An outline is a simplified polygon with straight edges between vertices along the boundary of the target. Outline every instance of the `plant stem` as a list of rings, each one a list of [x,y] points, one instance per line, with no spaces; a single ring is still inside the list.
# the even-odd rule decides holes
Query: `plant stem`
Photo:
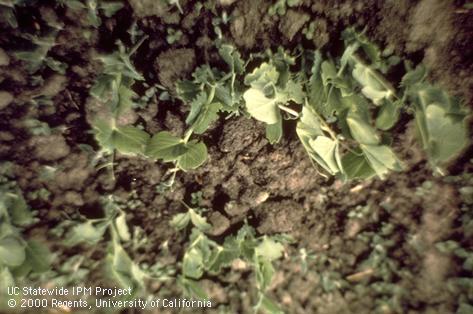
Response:
[[[279,105],[278,108],[288,113],[297,118],[299,117],[299,113],[294,110],[291,109],[283,105]]]

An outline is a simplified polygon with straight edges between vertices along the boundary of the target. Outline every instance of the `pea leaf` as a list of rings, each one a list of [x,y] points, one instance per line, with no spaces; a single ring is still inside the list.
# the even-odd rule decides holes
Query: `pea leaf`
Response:
[[[194,133],[199,134],[201,134],[205,132],[208,128],[211,123],[218,119],[218,113],[221,109],[222,108],[222,104],[218,102],[215,102],[210,104],[206,105],[200,113],[193,126]]]
[[[338,143],[332,139],[328,137],[324,136],[319,136],[314,139],[309,140],[309,143],[313,151],[317,156],[315,158],[318,163],[331,174],[335,174],[342,171],[342,168],[340,156],[338,148]]]
[[[240,252],[238,245],[234,242],[233,245],[226,245],[223,247],[219,246],[215,251],[211,259],[212,261],[210,268],[209,266],[209,271],[218,274],[222,268],[230,266],[235,259],[239,258]]]
[[[202,231],[205,231],[211,228],[211,225],[208,223],[206,218],[198,214],[195,210],[191,209],[189,209],[189,211],[190,219],[195,227]]]
[[[146,150],[146,155],[152,158],[161,159],[166,162],[173,161],[177,161],[177,166],[186,171],[197,168],[204,163],[207,158],[207,148],[204,143],[195,141],[195,140],[185,143],[179,138],[166,131],[158,133],[151,138]]]
[[[141,270],[139,266],[133,262],[129,256],[120,244],[116,241],[114,241],[109,252],[107,256],[109,271],[110,274],[113,279],[116,280],[121,287],[132,287],[132,291],[136,287],[143,287],[145,278],[147,277],[145,273]]]
[[[366,145],[362,144],[361,147],[368,161],[373,169],[380,178],[384,178],[387,173],[391,170],[396,171],[402,171],[402,165],[400,161],[399,161],[390,147],[383,145]]]
[[[194,169],[198,167],[204,163],[207,158],[207,149],[206,145],[202,142],[198,142],[194,140],[186,144],[185,147],[186,150],[185,153],[179,156],[177,161],[178,161],[177,165],[185,171]]]
[[[103,120],[96,120],[93,125],[95,132],[95,139],[99,142],[100,146],[109,152],[113,152],[116,148],[120,153],[133,155],[145,153],[144,152],[150,136],[144,131],[135,127],[126,125],[124,126],[112,126],[110,123]]]
[[[3,195],[5,203],[7,207],[10,218],[12,223],[18,226],[27,226],[33,222],[33,215],[30,210],[22,194],[20,193],[6,193]]]
[[[260,307],[265,313],[270,314],[282,314],[284,313],[279,306],[279,305],[269,298],[267,296],[263,295],[259,305],[259,309]]]
[[[147,143],[149,139],[149,135],[144,131],[138,128],[131,126],[126,125],[124,126],[119,126],[114,129],[111,135],[111,145],[120,152],[126,154],[135,154],[144,153]]]
[[[107,228],[107,224],[101,224],[95,225],[90,221],[86,221],[75,226],[71,229],[64,243],[68,246],[72,246],[76,245],[80,243],[95,244],[99,242],[102,238]]]
[[[190,125],[194,124],[194,123],[198,118],[201,112],[205,106],[207,102],[207,94],[205,91],[201,91],[191,103],[191,109],[186,119],[186,123]]]
[[[187,250],[184,256],[183,261],[182,269],[185,276],[195,279],[199,279],[203,275],[204,269],[204,257],[201,251],[198,248],[194,247],[188,250]]]
[[[425,78],[427,74],[427,71],[425,67],[421,64],[420,64],[413,70],[408,71],[402,78],[401,82],[401,86],[405,88],[415,87],[415,85],[422,82]]]
[[[284,246],[280,243],[273,240],[272,238],[265,236],[259,245],[257,246],[255,251],[256,255],[262,257],[268,261],[273,261],[278,259],[282,257],[282,254],[284,250]]]
[[[181,139],[173,135],[167,131],[163,131],[154,135],[149,142],[146,151],[146,155],[152,158],[161,159],[166,162],[177,160],[178,157],[186,153],[187,149]]]
[[[176,87],[176,92],[179,98],[183,100],[185,102],[190,102],[194,101],[201,91],[201,89],[199,85],[191,81],[187,80],[185,80],[177,82]],[[206,101],[206,96],[204,96],[204,97]],[[187,120],[186,123],[188,123]]]
[[[381,77],[376,71],[365,65],[360,62],[357,62],[353,70],[352,74],[355,79],[362,85],[362,93],[368,98],[372,100],[375,105],[380,105],[383,99],[390,99],[394,95],[394,91],[390,84]]]
[[[250,115],[256,119],[260,121],[264,122],[268,124],[273,124],[278,123],[278,121],[282,119],[278,106],[281,102],[285,102],[286,98],[282,95],[278,94],[279,97],[275,97],[271,98],[267,97],[260,89],[251,88],[245,92],[243,96],[245,100],[247,110]]]
[[[243,61],[239,53],[232,45],[224,44],[219,48],[219,53],[224,61],[229,65],[230,69],[230,71],[236,73],[240,74],[243,73],[245,66]]]
[[[362,114],[361,112],[352,110],[348,114],[346,121],[350,129],[351,134],[356,141],[362,144],[369,145],[375,145],[379,144],[380,140],[374,128],[370,125],[369,120],[367,116]]]
[[[259,290],[264,292],[268,287],[271,283],[274,275],[275,274],[275,270],[272,264],[269,260],[262,258],[264,259],[257,259],[255,272],[256,272],[257,285]]]
[[[122,241],[128,241],[132,238],[131,237],[126,221],[126,215],[123,211],[115,220],[115,224],[117,232],[119,236]]]
[[[453,157],[457,155],[468,143],[467,135],[465,124],[462,120],[459,121],[453,117],[449,116],[448,114],[441,104],[435,103],[427,106],[423,115],[418,114],[418,118],[425,118],[427,140],[424,144],[430,157],[434,164],[438,164],[449,161]]]
[[[377,128],[385,131],[391,129],[396,123],[399,119],[400,114],[400,110],[403,104],[401,100],[393,101],[389,100],[385,100],[381,108],[376,119],[376,126]]]
[[[180,213],[175,215],[172,219],[170,223],[170,225],[178,230],[181,230],[185,228],[189,224],[190,220],[190,213],[188,212],[184,213]]]
[[[178,282],[183,288],[185,292],[188,296],[191,296],[196,297],[203,300],[203,299],[207,299],[209,298],[205,291],[203,290],[202,286],[198,281],[192,280],[183,276],[179,276],[178,278]]]
[[[349,152],[343,156],[342,161],[344,173],[347,179],[366,179],[371,177],[376,174],[366,159],[362,154],[362,152],[356,154],[352,152]]]
[[[266,137],[271,144],[273,144],[279,142],[282,136],[283,131],[282,126],[282,120],[280,120],[274,124],[266,124]]]
[[[408,93],[415,106],[415,118],[419,136],[421,142],[428,155],[430,161],[437,170],[441,172],[442,165],[450,161],[462,151],[468,143],[468,133],[465,119],[467,115],[467,111],[461,107],[457,101],[442,90],[433,86],[426,84],[418,84],[416,88],[412,88]]]
[[[26,244],[25,250],[26,256],[25,260],[31,270],[36,273],[40,273],[45,272],[49,270],[52,262],[52,256],[47,246],[37,241],[33,240],[29,240]]]
[[[262,63],[259,67],[245,77],[244,82],[246,85],[250,85],[253,89],[263,90],[269,85],[276,85],[278,81],[279,76],[279,72],[277,70],[275,66],[268,63]]]
[[[0,265],[4,265],[10,267],[20,266],[24,262],[25,258],[25,245],[21,242],[19,238],[12,236],[8,236],[0,239]]]

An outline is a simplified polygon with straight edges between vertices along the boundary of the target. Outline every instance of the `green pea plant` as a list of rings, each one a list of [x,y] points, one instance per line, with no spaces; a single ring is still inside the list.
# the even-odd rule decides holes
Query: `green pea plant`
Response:
[[[173,163],[171,184],[178,170],[192,170],[203,164],[207,158],[207,146],[193,136],[203,134],[218,117],[218,113],[227,113],[227,118],[244,113],[266,124],[266,136],[271,144],[278,143],[283,135],[283,120],[297,119],[296,133],[314,164],[319,166],[325,175],[334,175],[344,180],[369,178],[375,176],[385,178],[390,171],[402,171],[403,165],[392,149],[392,137],[389,132],[397,123],[403,113],[407,116],[414,114],[419,137],[433,167],[438,173],[444,173],[443,166],[467,146],[467,130],[465,122],[468,113],[458,101],[442,90],[425,82],[426,70],[421,65],[414,69],[408,68],[397,89],[382,75],[400,60],[393,55],[383,58],[390,52],[381,51],[363,35],[349,29],[342,33],[346,48],[340,59],[324,58],[320,51],[301,51],[299,61],[281,49],[274,53],[254,55],[246,63],[231,45],[222,44],[218,51],[226,66],[226,72],[207,65],[199,66],[193,74],[193,79],[176,82],[177,97],[190,107],[186,120],[188,128],[182,138],[163,130],[152,136],[137,127],[126,125],[116,125],[119,115],[133,106],[132,98],[136,96],[131,88],[135,80],[143,80],[142,76],[132,67],[129,54],[125,54],[123,50],[102,58],[106,68],[90,93],[99,99],[104,99],[111,111],[108,120],[97,119],[94,125],[97,140],[107,152],[116,150],[126,154],[140,154],[146,157]],[[267,58],[249,73],[245,72],[249,61],[260,58]],[[292,70],[300,67],[298,72]]]
[[[64,233],[65,237],[64,244],[69,247],[80,245],[85,245],[92,246],[108,238],[104,237],[108,232],[109,238],[107,253],[104,262],[105,268],[105,272],[112,281],[125,288],[131,287],[135,294],[145,291],[147,280],[168,280],[174,271],[168,267],[163,267],[158,263],[152,266],[145,265],[139,265],[133,261],[125,249],[124,244],[135,242],[126,221],[126,214],[122,208],[123,206],[117,203],[114,197],[110,195],[103,198],[102,203],[105,214],[103,218],[89,219],[86,218],[82,221],[68,221],[67,229],[68,231]]]
[[[39,241],[31,239],[26,239],[23,233],[25,229],[35,224],[38,220],[35,216],[36,213],[30,209],[26,202],[20,189],[19,189],[11,176],[4,172],[8,166],[5,162],[2,166],[2,173],[0,176],[0,275],[2,279],[0,283],[0,294],[7,290],[7,287],[13,286],[19,282],[27,282],[29,276],[43,273],[49,270],[52,259],[52,255],[46,245]],[[0,298],[0,306],[4,305],[2,301],[8,298]]]
[[[189,237],[189,243],[184,254],[181,265],[181,274],[177,279],[186,294],[204,299],[208,298],[204,290],[199,286],[198,282],[205,274],[218,275],[231,266],[233,262],[239,259],[250,265],[254,272],[257,285],[257,301],[254,307],[255,312],[261,310],[267,313],[283,313],[278,304],[269,298],[266,294],[275,273],[274,262],[283,256],[284,244],[291,241],[288,237],[280,236],[257,236],[254,229],[246,223],[236,234],[225,237],[222,244],[213,240],[206,234],[212,227],[202,215],[203,208],[192,208],[183,203],[188,212],[176,214],[169,224],[178,230],[188,229],[192,225]]]

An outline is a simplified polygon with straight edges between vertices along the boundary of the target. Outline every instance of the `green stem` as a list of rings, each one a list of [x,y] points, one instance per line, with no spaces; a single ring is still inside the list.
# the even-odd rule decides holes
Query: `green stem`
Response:
[[[144,37],[140,39],[140,40],[131,50],[128,55],[131,56],[136,52],[143,43],[143,42],[150,36],[146,35]]]
[[[288,113],[297,118],[299,117],[299,113],[283,105],[279,105],[278,108]]]

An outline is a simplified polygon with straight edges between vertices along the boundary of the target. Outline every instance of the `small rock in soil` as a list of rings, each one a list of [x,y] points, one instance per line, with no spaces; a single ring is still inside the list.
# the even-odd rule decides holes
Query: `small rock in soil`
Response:
[[[67,77],[57,74],[55,74],[46,80],[45,84],[43,86],[35,95],[36,96],[54,97],[56,95],[64,89],[67,81]]]
[[[81,195],[81,194],[78,193],[74,191],[69,191],[67,192],[66,192],[64,197],[67,204],[69,204],[77,206],[82,206],[84,205],[84,201]]]
[[[279,25],[279,29],[290,42],[303,26],[310,18],[308,14],[299,12],[294,10],[289,10],[284,17],[284,18]]]
[[[245,205],[240,204],[235,201],[231,201],[227,203],[226,203],[224,208],[225,212],[231,216],[242,216],[246,214],[249,210],[249,207]]]
[[[35,147],[35,151],[37,158],[43,160],[48,161],[52,161],[60,159],[66,156],[70,153],[70,149],[65,140],[63,136],[59,135],[52,135],[50,136],[39,136],[31,138],[31,144]]]
[[[209,219],[212,226],[212,228],[209,232],[211,235],[218,236],[222,234],[230,227],[230,223],[229,219],[222,215],[222,214],[218,212],[214,212],[210,215]]]
[[[8,66],[10,62],[10,59],[8,55],[4,50],[0,48],[0,66]]]
[[[14,99],[12,94],[8,92],[4,91],[0,91],[0,110],[2,110],[6,108],[13,100]]]

